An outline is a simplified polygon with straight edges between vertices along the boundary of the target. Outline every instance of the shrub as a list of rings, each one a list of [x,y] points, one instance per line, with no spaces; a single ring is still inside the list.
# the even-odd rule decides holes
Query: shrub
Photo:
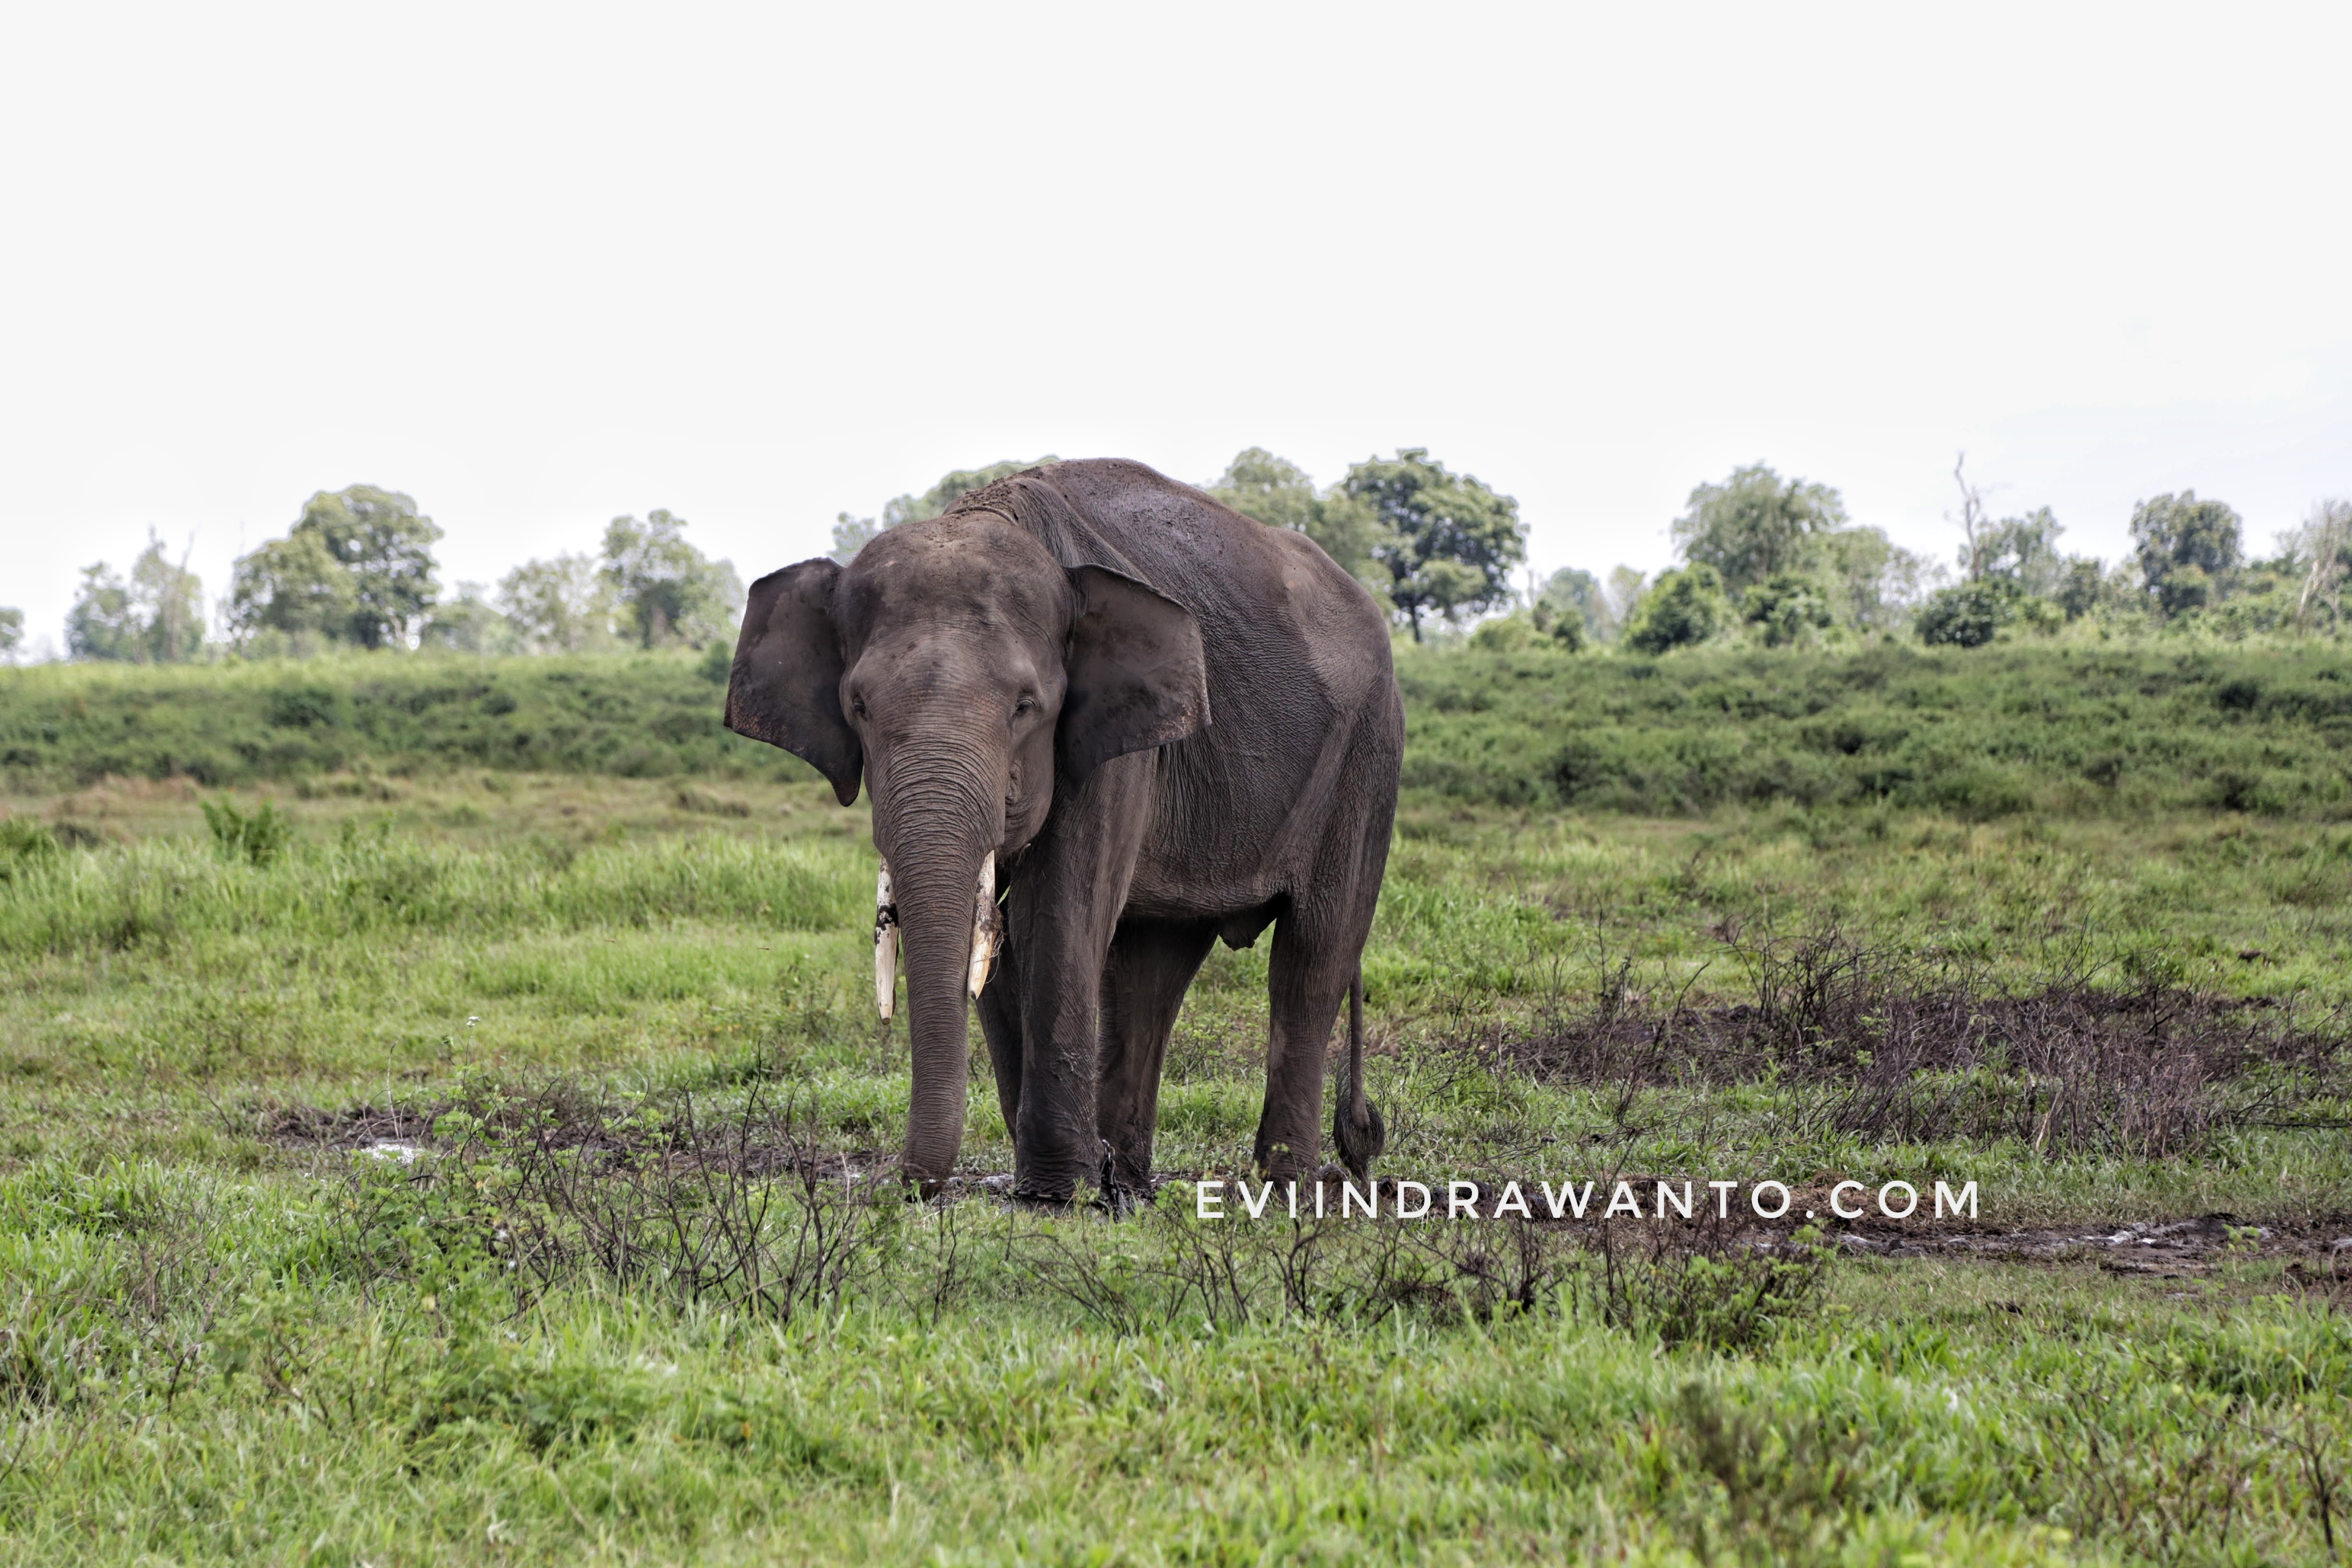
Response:
[[[1920,611],[1916,624],[1920,639],[1927,644],[1975,647],[1992,642],[1999,631],[2016,618],[2016,593],[2003,584],[1974,583],[1937,590]]]
[[[7,882],[34,866],[56,858],[60,847],[56,836],[46,827],[17,818],[0,818],[0,883]]]
[[[250,815],[241,814],[228,799],[208,799],[200,804],[217,849],[226,860],[245,859],[256,868],[267,868],[280,857],[291,838],[291,818],[266,801]]]
[[[1834,617],[1830,602],[1818,583],[1802,573],[1780,573],[1748,589],[1742,602],[1742,617],[1747,623],[1759,627],[1767,647],[1793,645],[1832,625]]]
[[[1623,640],[1637,652],[1654,654],[1710,642],[1730,621],[1731,616],[1721,577],[1712,566],[1698,563],[1665,573],[1641,601]]]

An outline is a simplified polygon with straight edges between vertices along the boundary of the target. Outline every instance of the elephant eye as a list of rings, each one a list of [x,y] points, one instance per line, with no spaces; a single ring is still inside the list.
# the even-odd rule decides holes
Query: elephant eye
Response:
[[[866,705],[861,696],[852,699],[851,710],[854,716],[863,720],[868,716]]]
[[[1036,702],[1032,697],[1024,696],[1018,700],[1013,711],[1016,717],[1031,712],[1036,708]]]

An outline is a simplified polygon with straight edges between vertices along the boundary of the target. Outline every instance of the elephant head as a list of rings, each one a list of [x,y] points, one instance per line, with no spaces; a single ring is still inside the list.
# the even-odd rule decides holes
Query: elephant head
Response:
[[[824,773],[844,805],[856,800],[862,778],[872,798],[874,840],[888,869],[905,957],[913,1084],[902,1169],[925,1184],[947,1178],[958,1158],[967,1099],[967,980],[983,972],[973,961],[977,889],[1040,833],[1055,798],[1114,757],[1181,740],[1209,721],[1201,629],[1187,610],[1135,579],[1095,565],[1066,570],[1035,537],[996,513],[976,510],[900,526],[870,542],[848,567],[815,559],[766,575],[751,586],[727,695],[726,724],[737,732],[786,748]]]

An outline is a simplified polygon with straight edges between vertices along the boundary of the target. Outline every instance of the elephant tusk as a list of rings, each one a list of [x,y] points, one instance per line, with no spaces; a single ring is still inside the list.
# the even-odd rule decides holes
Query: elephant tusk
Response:
[[[968,977],[968,994],[976,1000],[988,982],[1002,939],[1001,915],[995,899],[995,854],[992,850],[984,859],[978,877]]]
[[[888,1023],[894,1013],[898,940],[898,919],[891,877],[886,859],[880,865],[877,878],[874,969],[876,1003],[880,1019]]]

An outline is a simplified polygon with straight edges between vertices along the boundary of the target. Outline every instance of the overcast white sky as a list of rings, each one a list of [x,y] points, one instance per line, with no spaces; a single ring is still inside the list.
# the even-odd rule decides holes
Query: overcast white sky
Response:
[[[408,490],[445,529],[444,580],[488,580],[524,557],[593,546],[609,516],[667,505],[747,576],[824,550],[832,517],[1002,457],[1123,455],[1202,482],[1244,445],[1267,445],[1327,481],[1370,453],[1417,444],[1520,499],[1539,566],[1666,563],[1665,526],[1692,486],[1753,459],[1842,488],[1854,517],[1944,558],[1956,448],[2002,510],[2052,504],[2074,549],[2116,555],[2134,499],[2189,486],[2238,506],[2258,547],[2352,475],[2352,128],[2343,97],[2352,6],[7,6],[0,35],[0,594],[54,647],[81,564],[130,562],[154,524],[219,595],[235,555],[285,530],[310,492],[361,480]]]

